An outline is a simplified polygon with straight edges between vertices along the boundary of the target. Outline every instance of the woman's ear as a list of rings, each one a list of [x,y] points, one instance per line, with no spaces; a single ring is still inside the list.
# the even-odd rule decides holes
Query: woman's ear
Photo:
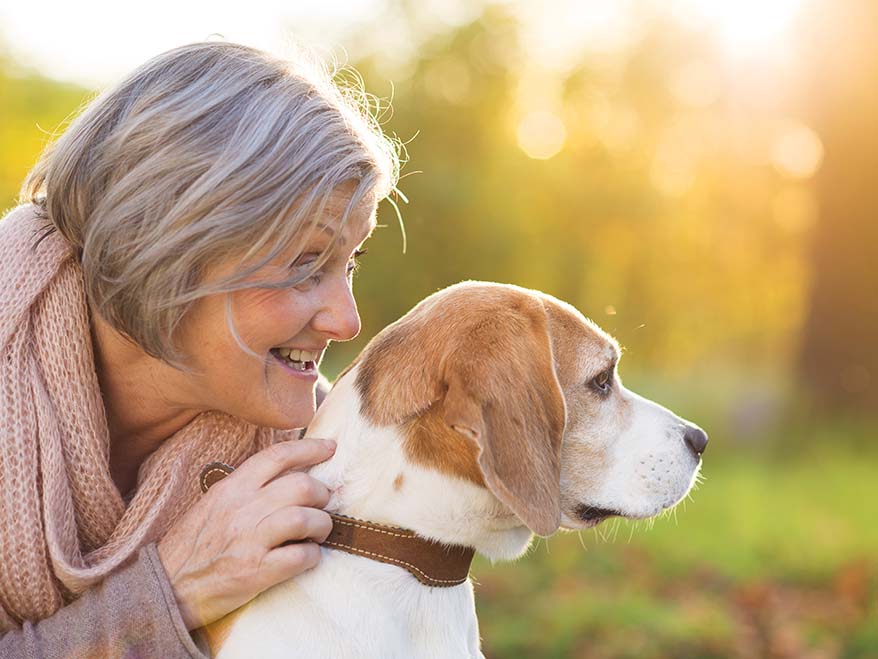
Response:
[[[444,381],[447,388],[443,403],[444,421],[453,429],[476,443],[480,450],[478,463],[486,484],[495,496],[511,508],[532,531],[542,536],[554,534],[560,523],[560,448],[566,420],[565,401],[555,372],[546,313],[540,301],[527,299],[514,313],[505,313],[483,318],[473,327],[463,330],[458,346],[445,363]]]

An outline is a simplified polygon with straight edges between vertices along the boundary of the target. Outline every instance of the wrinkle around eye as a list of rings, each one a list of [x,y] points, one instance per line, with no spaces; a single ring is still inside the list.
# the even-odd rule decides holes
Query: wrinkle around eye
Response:
[[[303,253],[288,266],[289,269],[300,268],[305,267],[314,263],[319,259],[320,253],[316,252],[310,252],[306,253]],[[307,259],[305,258],[309,258],[309,260],[303,262],[302,259]]]

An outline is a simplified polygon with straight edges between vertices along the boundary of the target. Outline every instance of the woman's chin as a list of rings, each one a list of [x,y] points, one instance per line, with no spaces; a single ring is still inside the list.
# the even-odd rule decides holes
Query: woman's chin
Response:
[[[286,403],[276,402],[268,408],[260,411],[254,415],[252,408],[247,415],[239,415],[247,422],[257,426],[282,430],[300,429],[306,427],[314,417],[316,409],[313,393],[309,401],[298,401],[294,403]]]
[[[281,415],[278,419],[278,423],[267,426],[283,430],[306,428],[309,425],[314,417],[316,410],[312,399],[311,407],[302,409],[297,413]]]

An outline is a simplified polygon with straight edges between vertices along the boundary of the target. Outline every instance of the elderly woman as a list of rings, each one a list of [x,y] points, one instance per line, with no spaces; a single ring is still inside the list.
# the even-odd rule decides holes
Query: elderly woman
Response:
[[[226,614],[269,587],[313,567],[330,526],[327,488],[302,470],[332,455],[332,440],[296,439],[314,414],[318,364],[329,342],[351,340],[361,329],[350,281],[362,245],[374,228],[376,204],[395,188],[399,167],[396,144],[382,134],[359,87],[339,90],[328,71],[313,63],[285,61],[240,44],[208,42],[179,47],[154,58],[90,103],[59,139],[48,147],[23,185],[21,202],[0,225],[0,657],[202,657],[202,647],[189,632]],[[199,487],[199,472],[213,460],[240,467],[204,496]]]

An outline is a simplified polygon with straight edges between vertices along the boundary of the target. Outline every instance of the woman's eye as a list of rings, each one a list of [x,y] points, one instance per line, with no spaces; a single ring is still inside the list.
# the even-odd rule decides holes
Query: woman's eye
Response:
[[[307,271],[316,261],[319,255],[313,254],[306,254],[301,257],[292,263],[288,268],[292,271]],[[318,284],[322,275],[321,270],[313,273],[305,279],[295,286],[300,289],[305,288]]]
[[[290,265],[290,270],[297,271],[307,271],[319,259],[319,254],[313,254],[309,253],[302,256]],[[353,256],[347,263],[345,269],[346,276],[350,278],[359,270],[360,266],[359,258],[368,252],[366,248],[355,251]],[[309,277],[298,284],[297,288],[302,289],[309,288],[319,284],[323,276],[323,269],[313,272]],[[324,268],[332,267],[332,262],[330,259]]]
[[[290,264],[289,269],[292,270],[301,270],[306,268],[314,263],[317,259],[317,255],[307,254],[301,256],[292,263]]]

